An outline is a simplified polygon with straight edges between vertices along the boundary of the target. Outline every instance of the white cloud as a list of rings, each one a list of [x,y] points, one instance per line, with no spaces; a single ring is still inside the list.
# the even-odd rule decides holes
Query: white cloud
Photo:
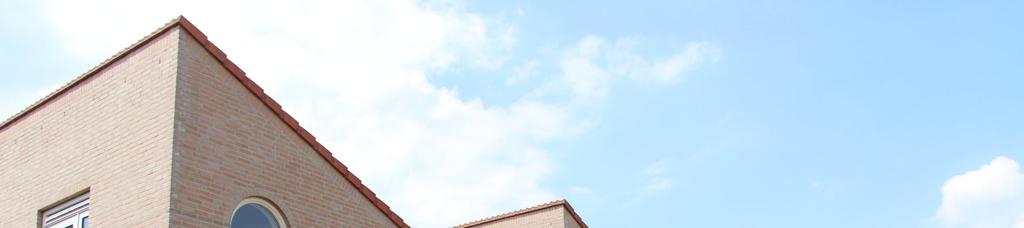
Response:
[[[946,181],[942,188],[942,201],[933,219],[942,227],[988,228],[1004,228],[1009,227],[1024,228],[1024,173],[1021,173],[1019,163],[1006,157],[997,157],[988,164],[976,170],[955,176]]]
[[[533,91],[506,105],[490,105],[479,99],[463,98],[455,91],[429,82],[428,74],[455,67],[508,68],[506,51],[515,47],[519,29],[502,19],[475,14],[457,3],[429,5],[402,0],[310,1],[214,1],[190,0],[160,3],[119,0],[93,1],[52,0],[46,3],[56,28],[66,36],[68,50],[100,61],[178,14],[186,15],[293,115],[412,225],[426,227],[449,226],[488,216],[497,212],[556,199],[556,191],[543,186],[548,176],[556,170],[545,142],[571,138],[597,121],[592,117],[617,80],[642,80],[668,84],[676,83],[695,65],[716,60],[719,51],[707,42],[697,42],[664,59],[651,59],[625,47],[626,40],[610,43],[600,36],[587,36],[552,58],[532,58],[508,84],[532,80],[543,81]],[[663,176],[660,161],[646,172],[651,179],[646,191],[663,191],[671,188],[671,181]],[[554,68],[554,75],[539,75],[544,67]]]

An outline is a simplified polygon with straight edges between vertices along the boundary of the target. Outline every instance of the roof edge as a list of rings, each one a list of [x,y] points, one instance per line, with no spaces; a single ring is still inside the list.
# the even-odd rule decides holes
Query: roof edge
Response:
[[[99,72],[173,28],[180,28],[189,33],[205,50],[216,58],[220,64],[224,67],[266,106],[270,109],[301,138],[310,146],[365,197],[393,223],[398,227],[409,228],[402,218],[392,211],[389,206],[377,197],[375,193],[371,190],[343,164],[332,156],[332,153],[321,144],[290,115],[282,109],[281,105],[270,97],[235,64],[227,58],[226,54],[206,38],[208,37],[183,16],[178,16],[160,28],[109,58],[50,94],[9,118],[0,124],[0,133],[10,126],[54,100],[60,97],[68,91],[89,80]]]
[[[538,205],[509,212],[504,213],[455,226],[452,228],[467,228],[486,224],[517,216],[558,206],[563,206],[568,211],[575,221],[584,228],[589,228],[575,211],[565,198],[558,200]]]

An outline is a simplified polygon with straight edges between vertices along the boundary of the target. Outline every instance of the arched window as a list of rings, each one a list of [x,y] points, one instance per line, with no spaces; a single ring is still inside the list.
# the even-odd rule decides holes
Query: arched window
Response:
[[[285,221],[280,213],[273,204],[267,201],[259,198],[249,198],[244,200],[243,200],[235,210],[231,220],[231,228],[287,228]]]

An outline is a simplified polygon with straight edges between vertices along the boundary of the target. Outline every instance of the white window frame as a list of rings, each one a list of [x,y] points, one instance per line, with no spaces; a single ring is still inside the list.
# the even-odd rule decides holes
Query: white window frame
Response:
[[[280,211],[275,205],[264,199],[257,197],[251,197],[243,200],[236,206],[234,210],[231,214],[231,218],[229,218],[229,221],[233,220],[235,215],[239,209],[243,206],[250,204],[255,204],[261,206],[271,213],[278,225],[278,228],[288,228],[288,224]]]
[[[42,225],[43,228],[82,228],[82,221],[87,218],[89,218],[89,206],[90,202],[88,193],[83,195],[76,197],[46,211],[42,215],[43,224]]]

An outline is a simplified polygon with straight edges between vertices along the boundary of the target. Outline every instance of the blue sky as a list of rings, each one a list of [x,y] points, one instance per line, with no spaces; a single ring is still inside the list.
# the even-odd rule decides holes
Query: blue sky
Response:
[[[797,1],[751,2],[732,1],[444,2],[297,2],[285,7],[270,2],[182,3],[178,5],[108,1],[87,4],[70,1],[15,1],[0,5],[0,63],[1,115],[9,116],[181,13],[187,16],[294,115],[415,227],[440,227],[566,197],[591,227],[1024,227],[1024,178],[1016,161],[1024,158],[1024,33],[1024,3],[1008,1]]]

